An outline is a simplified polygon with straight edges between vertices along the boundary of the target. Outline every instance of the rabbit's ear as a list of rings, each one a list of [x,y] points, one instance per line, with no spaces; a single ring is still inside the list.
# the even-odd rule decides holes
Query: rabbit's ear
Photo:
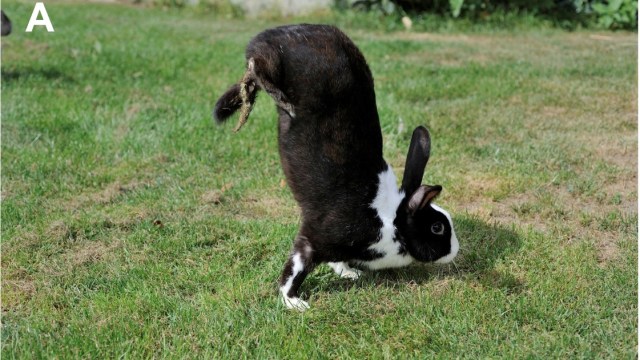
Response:
[[[410,197],[407,205],[409,210],[413,214],[418,210],[422,209],[428,204],[432,202],[440,193],[442,191],[442,187],[439,185],[435,185],[431,186],[427,185],[421,185]]]
[[[418,126],[413,133],[406,161],[401,189],[408,195],[413,193],[421,184],[426,165],[429,159],[430,151],[430,136],[428,130],[422,126]]]

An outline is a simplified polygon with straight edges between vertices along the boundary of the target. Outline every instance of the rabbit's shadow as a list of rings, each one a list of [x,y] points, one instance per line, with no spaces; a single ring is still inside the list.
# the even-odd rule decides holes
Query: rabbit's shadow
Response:
[[[341,292],[356,287],[403,287],[409,285],[420,285],[449,278],[478,282],[485,286],[501,288],[509,292],[520,292],[525,285],[517,277],[494,269],[496,262],[518,252],[522,245],[521,236],[512,228],[497,224],[491,224],[469,215],[463,215],[453,219],[460,244],[460,251],[453,263],[445,265],[415,263],[409,267],[376,271],[367,271],[356,281],[340,279],[327,267],[322,267],[309,277],[303,288],[311,289],[311,293],[320,292]]]

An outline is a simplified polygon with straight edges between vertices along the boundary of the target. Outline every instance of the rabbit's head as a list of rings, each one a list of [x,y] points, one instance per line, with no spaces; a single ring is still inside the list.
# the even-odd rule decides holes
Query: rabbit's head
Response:
[[[405,167],[401,190],[406,194],[397,211],[395,222],[398,237],[412,257],[419,261],[428,262],[447,263],[453,260],[459,250],[459,246],[451,217],[448,212],[434,204],[433,200],[439,195],[442,189],[440,185],[421,185],[424,170],[429,159],[430,149],[430,135],[426,128],[419,126],[413,132]]]

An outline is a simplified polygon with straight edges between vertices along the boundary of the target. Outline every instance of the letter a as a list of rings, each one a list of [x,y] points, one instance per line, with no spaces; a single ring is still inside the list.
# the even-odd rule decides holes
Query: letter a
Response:
[[[45,25],[48,32],[54,32],[54,29],[47,13],[47,12],[43,2],[37,2],[32,13],[30,20],[27,27],[25,31],[28,32],[32,32],[33,28],[36,25],[41,26]],[[38,20],[38,15],[41,14],[43,19]]]

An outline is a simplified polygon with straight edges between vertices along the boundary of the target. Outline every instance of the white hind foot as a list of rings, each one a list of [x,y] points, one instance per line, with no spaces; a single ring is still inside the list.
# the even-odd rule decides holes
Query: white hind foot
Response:
[[[347,269],[349,270],[345,270],[340,274],[341,278],[344,278],[352,280],[357,280],[361,275],[361,271],[356,269]]]
[[[287,296],[283,294],[283,298],[282,299],[283,303],[287,308],[288,309],[294,309],[303,312],[310,308],[309,304],[306,302],[297,297],[287,297]]]
[[[294,245],[294,250],[286,264],[280,280],[280,291],[282,295],[283,304],[289,309],[295,309],[299,311],[304,311],[309,309],[309,304],[298,297],[298,291],[302,283],[310,271],[313,269],[314,265],[312,258],[313,251],[306,237],[302,236],[298,236]]]
[[[347,263],[343,262],[329,262],[328,264],[340,277],[353,280],[357,280],[361,275],[361,271],[350,267]]]

